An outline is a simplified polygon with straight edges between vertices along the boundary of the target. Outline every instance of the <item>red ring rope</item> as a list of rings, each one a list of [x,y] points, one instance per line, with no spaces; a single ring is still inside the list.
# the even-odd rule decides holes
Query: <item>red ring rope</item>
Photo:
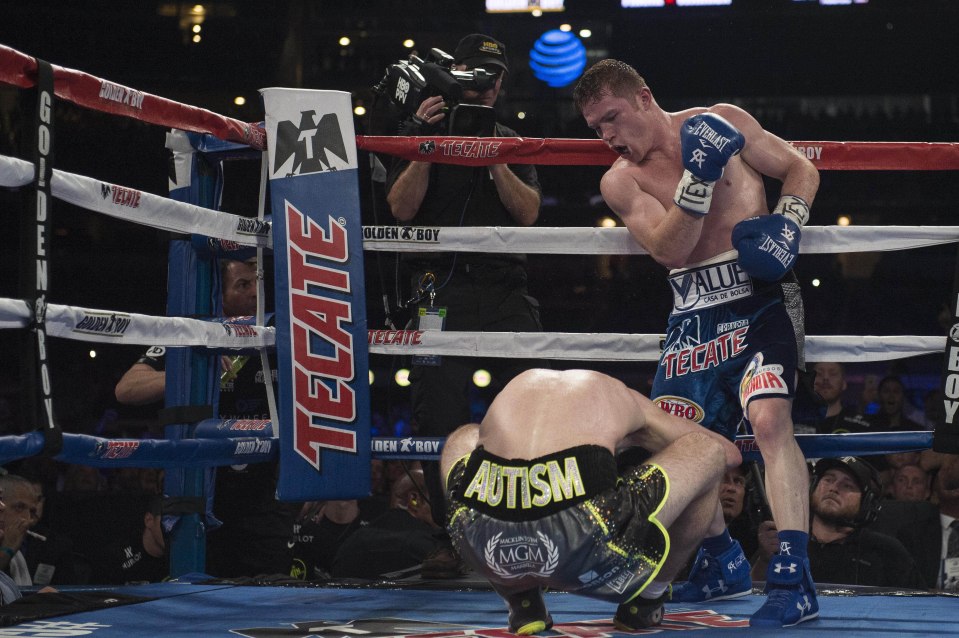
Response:
[[[488,138],[481,140],[477,138],[357,136],[356,141],[358,149],[385,153],[409,159],[476,166],[507,162],[546,165],[610,165],[617,155],[599,139]],[[245,144],[262,151],[266,146],[265,131],[256,123],[248,123],[116,84],[78,71],[53,65],[56,95],[81,106],[173,128],[210,134],[223,140]],[[959,143],[889,142],[812,142],[791,142],[822,170],[959,170]],[[36,84],[36,59],[0,44],[0,82],[26,88]],[[432,143],[432,153],[424,153],[431,145],[421,147],[421,143]]]

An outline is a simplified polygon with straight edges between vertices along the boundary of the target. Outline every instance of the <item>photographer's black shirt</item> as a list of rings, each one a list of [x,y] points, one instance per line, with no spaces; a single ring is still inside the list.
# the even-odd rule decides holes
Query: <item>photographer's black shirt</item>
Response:
[[[472,167],[435,163],[431,167],[428,189],[418,212],[408,225],[432,227],[518,226],[500,199],[488,166]],[[520,254],[458,253],[457,267],[469,264],[500,266],[526,263],[526,255]],[[403,254],[403,262],[414,268],[442,268],[452,261],[452,253],[427,253],[419,252]],[[507,167],[529,186],[541,193],[535,166],[531,164],[511,164]],[[386,186],[388,191],[410,162],[396,157],[391,165]],[[497,122],[495,129],[495,137],[518,137],[516,131]]]

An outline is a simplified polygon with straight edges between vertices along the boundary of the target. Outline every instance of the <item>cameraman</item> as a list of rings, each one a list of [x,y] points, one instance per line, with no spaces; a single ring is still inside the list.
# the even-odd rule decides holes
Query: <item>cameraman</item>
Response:
[[[525,254],[427,253],[404,253],[402,260],[412,284],[411,310],[419,328],[458,331],[541,331],[538,302],[528,295]],[[531,226],[538,217],[541,195],[535,166],[495,164],[478,168],[395,159],[390,168],[386,186],[391,213],[400,223],[419,226]],[[421,436],[446,436],[456,428],[475,419],[471,414],[469,391],[474,370],[482,366],[490,370],[497,390],[524,369],[547,366],[541,361],[442,356],[414,358],[410,379],[413,415]],[[463,89],[462,104],[493,108],[509,68],[504,44],[489,36],[471,33],[460,41],[453,54],[454,71],[484,70],[496,76],[492,86],[483,90]],[[517,132],[497,122],[486,130],[460,131],[454,113],[448,118],[448,106],[441,95],[426,98],[400,127],[400,134],[414,136],[447,135],[517,137]],[[452,578],[466,571],[447,538],[441,540],[435,552],[423,563],[423,578]],[[443,529],[446,512],[436,463],[427,463],[425,470],[435,522]]]

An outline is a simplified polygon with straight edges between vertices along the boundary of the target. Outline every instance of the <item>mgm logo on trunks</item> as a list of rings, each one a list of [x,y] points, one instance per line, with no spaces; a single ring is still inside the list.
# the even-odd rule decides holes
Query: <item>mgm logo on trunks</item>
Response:
[[[522,535],[504,537],[501,531],[489,539],[485,546],[484,556],[487,566],[498,576],[504,579],[513,579],[525,576],[536,576],[547,578],[555,571],[559,560],[559,552],[555,544],[542,532],[537,532],[536,536]]]

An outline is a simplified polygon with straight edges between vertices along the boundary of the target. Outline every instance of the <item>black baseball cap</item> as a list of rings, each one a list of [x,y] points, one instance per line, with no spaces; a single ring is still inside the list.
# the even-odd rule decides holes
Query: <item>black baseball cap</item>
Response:
[[[822,458],[816,463],[814,471],[817,477],[821,477],[828,469],[838,469],[843,470],[852,476],[863,493],[870,490],[875,491],[879,490],[879,476],[877,470],[862,458],[848,456],[839,458]]]
[[[465,36],[457,45],[453,56],[455,64],[464,64],[471,69],[487,65],[494,65],[500,67],[505,71],[509,72],[508,62],[506,52],[505,45],[490,36],[482,34],[472,34]]]

